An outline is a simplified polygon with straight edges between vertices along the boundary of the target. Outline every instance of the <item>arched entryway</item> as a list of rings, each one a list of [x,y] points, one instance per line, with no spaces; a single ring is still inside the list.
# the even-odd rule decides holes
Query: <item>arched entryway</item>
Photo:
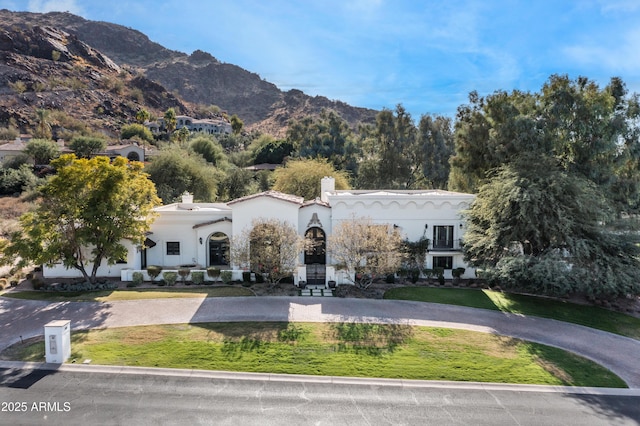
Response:
[[[314,227],[308,229],[305,234],[305,238],[310,241],[310,245],[305,251],[304,258],[304,262],[306,266],[307,278],[307,283],[311,285],[324,285],[326,278],[326,234],[320,227]]]
[[[225,234],[221,232],[216,232],[211,234],[208,241],[208,266],[229,265],[229,237]]]

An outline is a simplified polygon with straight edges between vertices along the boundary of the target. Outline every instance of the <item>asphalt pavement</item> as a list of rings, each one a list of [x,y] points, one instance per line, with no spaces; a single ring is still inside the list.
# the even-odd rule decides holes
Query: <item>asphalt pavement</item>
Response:
[[[72,330],[158,324],[248,321],[346,322],[391,323],[465,329],[514,337],[561,348],[588,358],[606,367],[622,378],[630,388],[640,389],[640,341],[585,327],[553,320],[458,306],[406,301],[339,298],[265,297],[161,299],[110,302],[48,302],[0,298],[0,350],[23,339],[44,335],[44,325],[50,321],[62,319],[71,321]]]

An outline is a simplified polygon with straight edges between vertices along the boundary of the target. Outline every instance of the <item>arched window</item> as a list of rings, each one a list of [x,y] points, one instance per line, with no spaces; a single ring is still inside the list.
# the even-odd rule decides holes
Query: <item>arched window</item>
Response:
[[[127,156],[128,160],[133,161],[140,161],[140,157],[138,153],[131,151]]]

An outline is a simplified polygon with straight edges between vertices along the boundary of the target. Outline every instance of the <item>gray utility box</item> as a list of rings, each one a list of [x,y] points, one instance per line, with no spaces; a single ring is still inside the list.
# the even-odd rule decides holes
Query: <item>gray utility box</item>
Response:
[[[52,321],[45,325],[45,357],[47,363],[53,363],[62,364],[69,358],[71,353],[70,340],[70,320],[55,320],[57,321]]]

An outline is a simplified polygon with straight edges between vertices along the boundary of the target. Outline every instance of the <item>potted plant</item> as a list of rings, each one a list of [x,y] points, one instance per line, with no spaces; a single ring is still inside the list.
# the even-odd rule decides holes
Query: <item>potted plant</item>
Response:
[[[208,267],[206,270],[209,277],[213,279],[214,282],[217,282],[218,278],[219,277],[220,277],[221,272],[220,268],[214,267]]]
[[[178,271],[178,275],[181,277],[183,284],[186,284],[186,279],[188,276],[190,272],[190,269],[186,268],[180,268]]]
[[[162,266],[154,265],[149,265],[147,268],[147,273],[150,277],[150,281],[152,282],[159,276],[162,271]]]

